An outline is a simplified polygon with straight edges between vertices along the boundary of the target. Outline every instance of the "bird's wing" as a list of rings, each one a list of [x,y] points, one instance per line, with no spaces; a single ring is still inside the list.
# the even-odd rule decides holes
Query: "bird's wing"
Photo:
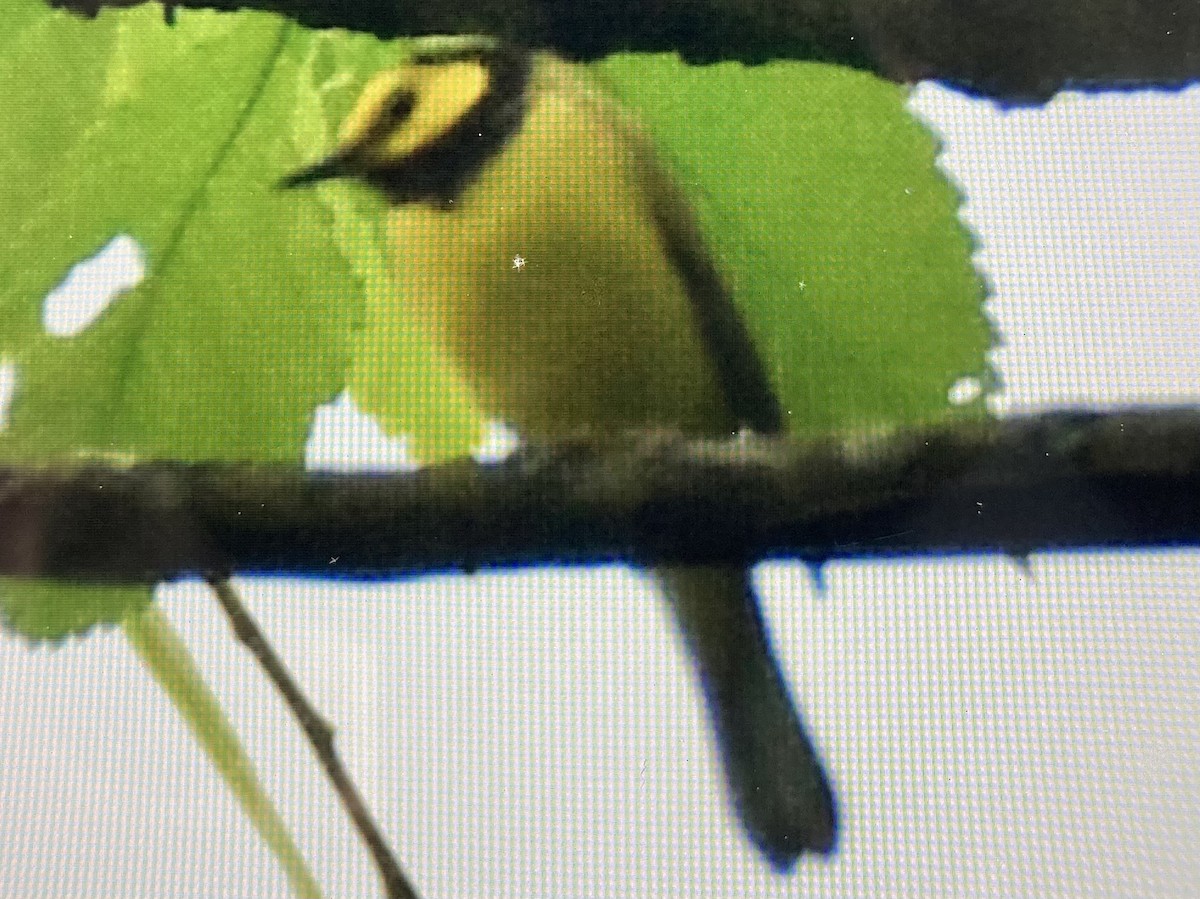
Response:
[[[631,115],[574,67],[548,54],[541,54],[534,77],[542,79],[541,88],[561,91],[586,106],[623,136],[632,153],[631,168],[640,180],[641,192],[675,270],[679,273],[694,313],[696,325],[731,415],[739,424],[761,433],[777,433],[785,429],[782,409],[755,343],[711,254],[689,202],[655,152],[652,141]]]
[[[665,247],[682,279],[695,316],[697,326],[730,411],[739,423],[761,433],[777,433],[784,429],[782,409],[751,335],[722,276],[718,270],[687,200],[674,182],[665,172],[649,172],[649,166],[662,166],[653,156],[651,148],[644,144],[645,159],[638,162],[647,183],[646,194]]]

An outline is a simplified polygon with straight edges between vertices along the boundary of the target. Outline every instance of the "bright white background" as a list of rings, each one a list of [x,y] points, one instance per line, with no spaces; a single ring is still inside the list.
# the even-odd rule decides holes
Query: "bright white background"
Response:
[[[749,848],[729,813],[696,687],[665,608],[638,575],[616,568],[421,580],[383,588],[274,581],[242,583],[253,611],[317,703],[339,727],[337,744],[424,897],[855,896],[1195,896],[1200,870],[1200,552],[1034,556],[1026,569],[998,556],[830,566],[823,597],[798,566],[764,565],[757,574],[780,657],[830,769],[843,810],[843,843],[833,860],[804,860],[789,878],[773,875]],[[912,105],[946,140],[945,166],[966,192],[964,217],[980,236],[978,261],[996,288],[989,310],[1005,341],[992,357],[1006,385],[996,404],[1002,413],[1057,405],[1200,400],[1200,91],[1059,98],[1043,110],[1006,111],[923,85]],[[277,868],[170,707],[118,634],[106,632],[52,651],[0,636],[0,896],[119,897],[285,896]],[[330,896],[377,896],[375,877],[296,729],[209,599],[190,585],[160,593],[228,709]]]

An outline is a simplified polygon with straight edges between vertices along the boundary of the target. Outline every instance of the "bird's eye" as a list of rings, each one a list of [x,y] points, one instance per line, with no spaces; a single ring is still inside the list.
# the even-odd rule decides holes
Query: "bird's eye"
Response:
[[[393,96],[385,110],[385,114],[393,124],[398,124],[404,121],[411,114],[415,101],[414,94],[410,91],[402,91]]]

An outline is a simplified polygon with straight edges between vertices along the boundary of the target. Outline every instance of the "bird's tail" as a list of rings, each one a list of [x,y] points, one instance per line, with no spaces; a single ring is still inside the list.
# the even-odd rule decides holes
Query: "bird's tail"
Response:
[[[708,566],[657,570],[696,665],[711,717],[732,798],[751,839],[775,868],[787,870],[803,851],[832,852],[836,837],[836,813],[833,795],[774,658],[747,571],[736,567]]]

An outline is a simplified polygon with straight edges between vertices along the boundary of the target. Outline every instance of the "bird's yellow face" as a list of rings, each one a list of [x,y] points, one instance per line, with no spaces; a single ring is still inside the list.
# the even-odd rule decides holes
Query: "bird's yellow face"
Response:
[[[334,155],[354,162],[359,169],[368,170],[393,166],[447,134],[462,118],[464,111],[476,104],[489,88],[489,71],[481,59],[463,59],[453,62],[432,63],[413,61],[375,76],[365,87],[355,108],[341,126],[338,147]]]
[[[521,124],[529,58],[519,53],[505,52],[487,43],[461,43],[457,45],[424,47],[408,61],[371,79],[340,129],[337,147],[325,158],[283,179],[280,186],[297,187],[330,178],[351,177],[362,179],[383,191],[395,205],[418,201],[445,204],[455,196],[503,146],[507,139]]]

